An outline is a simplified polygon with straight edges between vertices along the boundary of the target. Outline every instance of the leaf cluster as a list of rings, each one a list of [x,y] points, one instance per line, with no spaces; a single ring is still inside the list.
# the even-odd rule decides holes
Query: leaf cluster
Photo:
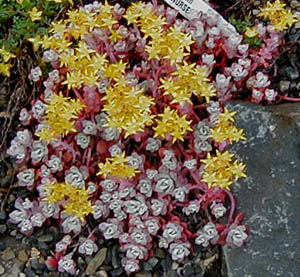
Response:
[[[23,2],[19,4],[17,1],[11,0],[0,0],[0,47],[4,47],[11,50],[15,49],[20,45],[22,41],[34,36],[39,35],[43,35],[47,34],[49,26],[53,20],[57,15],[61,9],[62,9],[67,5],[64,3],[56,3],[51,1],[43,0],[23,0]],[[31,22],[28,12],[35,7],[42,12],[42,19],[39,21]]]
[[[263,40],[261,38],[257,37],[249,38],[250,37],[245,37],[245,42],[249,44],[250,48],[254,49],[256,48],[258,48],[263,44]]]
[[[229,22],[233,25],[234,25],[238,32],[240,33],[244,33],[248,27],[250,27],[252,24],[250,19],[251,18],[246,16],[243,20],[239,19],[235,19],[234,16],[232,16],[229,18]]]

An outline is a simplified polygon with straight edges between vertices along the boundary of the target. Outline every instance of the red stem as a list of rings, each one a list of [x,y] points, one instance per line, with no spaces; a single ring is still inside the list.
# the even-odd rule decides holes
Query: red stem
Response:
[[[230,225],[233,221],[233,217],[235,210],[236,206],[236,202],[232,193],[229,191],[225,189],[222,190],[226,193],[230,200],[231,204],[230,212],[229,215],[228,222]]]
[[[278,94],[279,98],[283,100],[294,102],[300,102],[300,98],[297,98],[285,96]]]

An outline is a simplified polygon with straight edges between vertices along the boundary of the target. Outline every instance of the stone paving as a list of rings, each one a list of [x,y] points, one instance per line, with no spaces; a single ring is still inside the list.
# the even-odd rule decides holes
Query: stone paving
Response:
[[[234,248],[224,247],[224,261],[227,266],[228,277],[267,277],[271,276],[292,277],[300,276],[300,179],[300,104],[286,104],[275,106],[263,106],[244,102],[240,103],[232,102],[227,106],[232,110],[238,111],[236,118],[236,125],[244,130],[249,140],[234,145],[231,150],[247,164],[247,172],[249,177],[241,181],[234,187],[233,191],[238,203],[238,209],[246,215],[245,222],[250,228],[250,240],[246,246],[241,248]]]

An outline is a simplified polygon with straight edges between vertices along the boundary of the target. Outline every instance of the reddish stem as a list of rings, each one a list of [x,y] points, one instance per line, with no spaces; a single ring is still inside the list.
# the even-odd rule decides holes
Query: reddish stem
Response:
[[[222,190],[226,193],[230,200],[231,204],[230,212],[229,215],[228,222],[230,225],[233,221],[233,217],[235,210],[236,206],[236,202],[232,193],[229,191],[225,189]]]
[[[283,100],[294,102],[300,102],[300,98],[297,98],[285,96],[278,94],[279,98]]]

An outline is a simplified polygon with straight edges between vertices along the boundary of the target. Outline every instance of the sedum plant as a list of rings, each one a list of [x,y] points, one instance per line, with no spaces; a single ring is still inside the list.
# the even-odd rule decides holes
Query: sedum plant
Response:
[[[97,243],[99,238],[118,240],[124,256],[121,263],[128,274],[139,271],[140,263],[153,256],[153,247],[157,246],[167,250],[174,261],[181,262],[192,252],[195,243],[204,248],[214,244],[241,246],[248,238],[247,228],[242,224],[243,215],[235,212],[235,200],[230,191],[231,187],[239,178],[246,177],[245,164],[235,159],[233,154],[224,150],[229,144],[245,139],[244,133],[234,125],[234,113],[225,108],[224,101],[237,95],[247,86],[252,92],[251,99],[258,102],[275,100],[276,92],[269,88],[270,80],[260,71],[268,64],[280,43],[280,34],[273,29],[261,25],[261,35],[265,42],[263,48],[252,50],[244,43],[241,34],[229,32],[218,18],[207,15],[199,15],[191,21],[178,19],[176,10],[154,3],[135,2],[126,9],[117,4],[95,2],[77,9],[69,10],[66,19],[51,23],[51,29],[47,35],[29,38],[35,49],[43,50],[43,61],[53,68],[45,78],[39,66],[32,68],[29,79],[43,87],[29,109],[22,108],[19,118],[22,125],[7,152],[21,165],[17,177],[19,186],[25,187],[34,193],[29,198],[17,200],[10,218],[24,234],[31,235],[36,228],[57,222],[66,236],[56,243],[55,255],[47,259],[47,266],[65,272],[76,275],[80,273],[76,267],[78,256],[94,255],[99,247]],[[188,224],[188,216],[205,214],[196,230]]]

